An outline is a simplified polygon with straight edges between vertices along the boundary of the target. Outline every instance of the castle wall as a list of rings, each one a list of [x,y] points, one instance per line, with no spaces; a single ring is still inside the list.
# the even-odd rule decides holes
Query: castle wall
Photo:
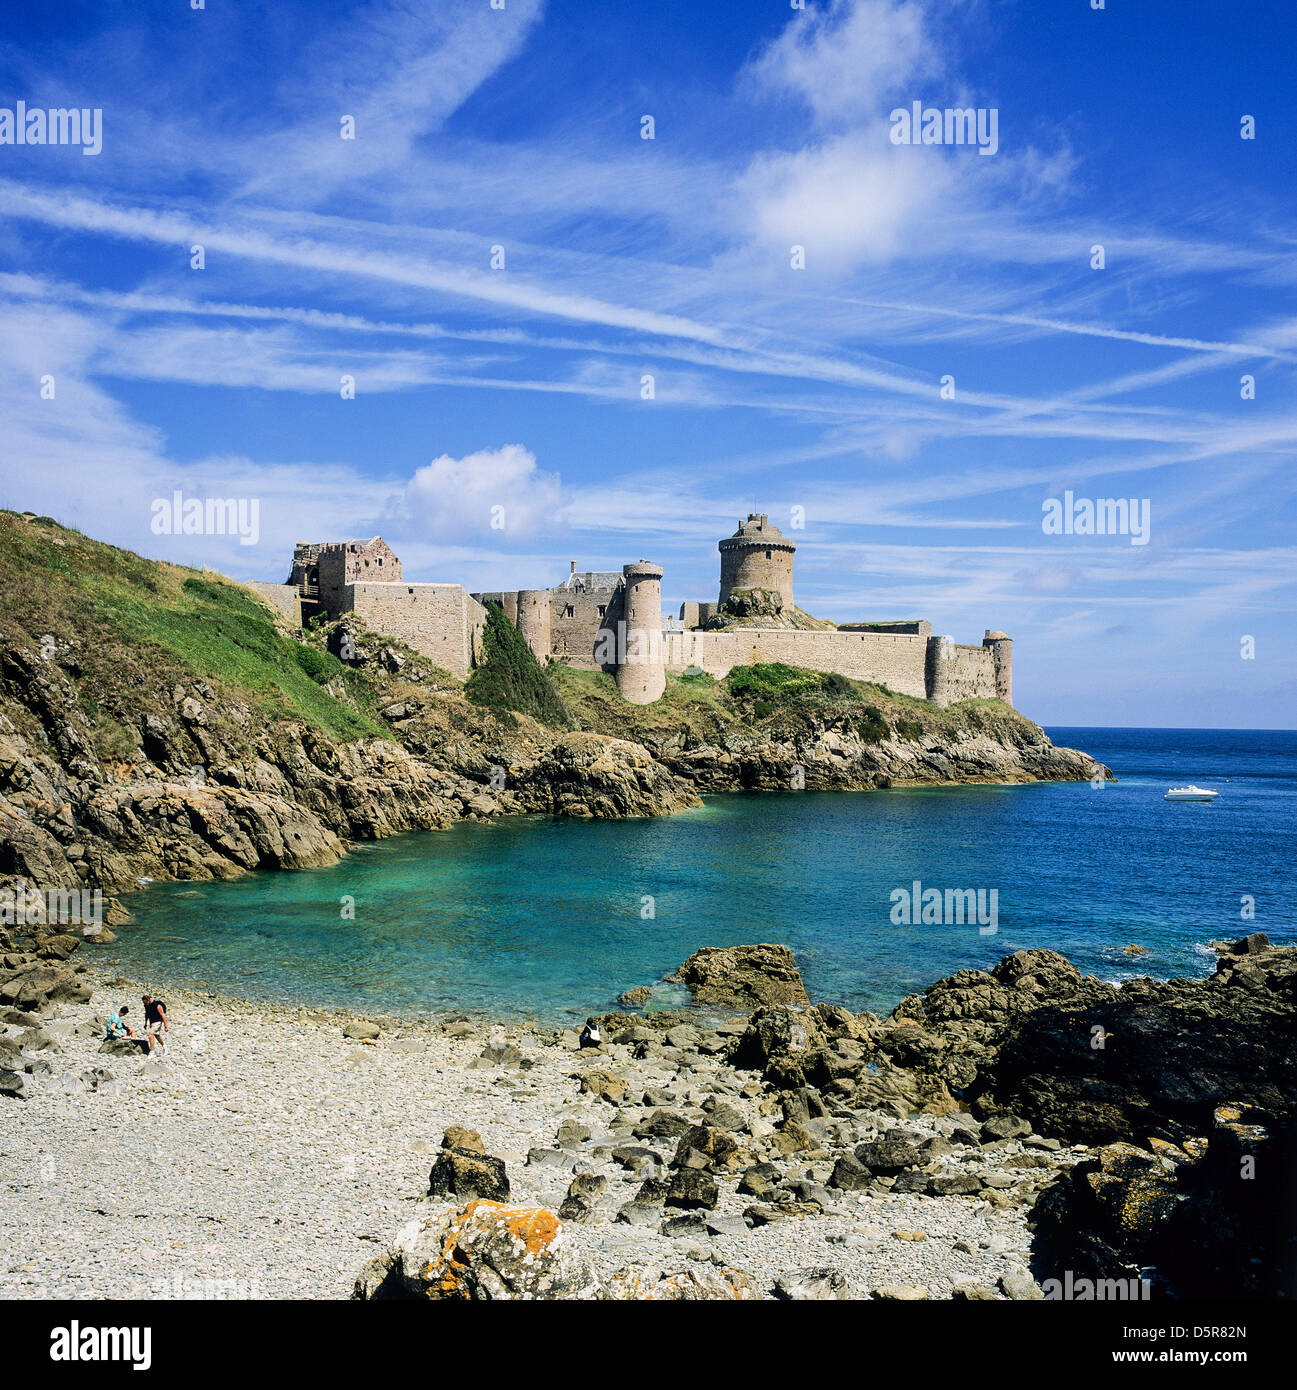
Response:
[[[922,698],[927,694],[925,670],[927,641],[921,634],[864,632],[858,633],[788,629],[735,628],[722,632],[693,632],[682,634],[668,643],[667,670],[677,674],[693,663],[719,680],[737,666],[778,661],[796,667],[837,673],[853,679],[884,684],[896,692]]]
[[[484,606],[490,602],[495,602],[502,608],[505,618],[516,628],[518,624],[518,591],[499,591],[490,593],[476,593],[471,596]]]
[[[599,590],[586,593],[557,591],[551,593],[550,650],[555,658],[580,669],[599,669],[594,655],[599,632],[609,620],[615,623],[620,605],[616,600],[616,591]]]
[[[929,697],[934,703],[942,706],[973,698],[995,698],[997,694],[997,675],[994,654],[988,647],[956,644],[943,637],[933,637],[928,644],[927,674]]]
[[[291,584],[276,584],[260,581],[248,581],[246,586],[286,617],[296,626],[302,626],[301,598],[298,588]]]
[[[366,627],[402,641],[461,680],[466,679],[480,652],[487,611],[459,585],[449,584],[371,581],[352,584],[345,591],[346,605]]]

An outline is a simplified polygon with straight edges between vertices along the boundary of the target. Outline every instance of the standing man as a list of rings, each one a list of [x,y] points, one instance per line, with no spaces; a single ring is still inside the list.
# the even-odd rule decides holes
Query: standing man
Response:
[[[159,1048],[165,1050],[165,1034],[169,1029],[165,1003],[146,994],[142,998],[145,1016],[145,1028],[150,1054]]]

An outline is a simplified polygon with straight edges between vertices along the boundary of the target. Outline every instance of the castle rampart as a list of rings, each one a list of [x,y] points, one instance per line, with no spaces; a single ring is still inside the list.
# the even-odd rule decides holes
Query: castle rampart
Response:
[[[498,602],[540,663],[553,659],[578,668],[610,671],[627,701],[650,704],[664,693],[666,674],[699,669],[720,680],[737,666],[771,663],[834,673],[944,705],[971,698],[996,697],[1012,703],[1012,641],[1000,630],[986,630],[981,646],[966,646],[932,633],[931,623],[921,618],[859,622],[835,626],[794,609],[792,581],[794,545],[762,514],[752,513],[732,536],[721,539],[721,601],[685,601],[676,622],[664,627],[661,609],[662,568],[643,560],[620,571],[578,571],[574,560],[564,581],[549,588],[470,594],[453,584],[410,584],[400,579],[400,562],[380,536],[369,540],[296,545],[289,585],[253,585],[269,602],[290,616],[298,603],[302,622],[317,612],[355,611],[368,628],[396,636],[462,679],[479,658],[487,602]],[[726,620],[713,631],[705,625],[719,616]]]
[[[927,639],[916,634],[867,633],[769,628],[739,627],[723,631],[684,633],[685,643],[670,642],[667,669],[676,675],[692,664],[720,680],[736,666],[778,662],[791,666],[833,672],[855,679],[886,685],[898,693],[925,698],[927,693],[925,675]]]
[[[353,611],[365,627],[398,639],[461,680],[466,678],[480,656],[486,610],[457,584],[369,582],[348,585],[345,594],[345,611]]]

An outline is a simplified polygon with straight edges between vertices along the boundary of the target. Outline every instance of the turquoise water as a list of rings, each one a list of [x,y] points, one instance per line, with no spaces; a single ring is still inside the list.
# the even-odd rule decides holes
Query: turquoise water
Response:
[[[1215,961],[1206,941],[1264,929],[1277,941],[1297,941],[1292,865],[1297,844],[1297,732],[1050,729],[1054,742],[1084,749],[1111,766],[1122,781],[1095,791],[1087,784],[904,789],[863,793],[784,793],[718,796],[701,809],[661,820],[588,823],[529,816],[361,845],[337,866],[308,872],[252,874],[232,883],[155,885],[129,900],[138,924],[122,929],[113,952],[123,968],[148,978],[196,983],[242,995],[403,1013],[460,1011],[561,1022],[610,1008],[624,988],[657,980],[700,946],[775,940],[794,948],[812,997],[880,1010],[957,968],[990,966],[1005,953],[1026,947],[1055,948],[1102,977],[1203,975]],[[926,887],[996,890],[999,922],[993,935],[973,924],[897,925],[890,894],[917,879]],[[1191,780],[1222,792],[1217,803],[1165,803],[1164,789]],[[1120,949],[1134,941],[1150,950],[1136,965]],[[1255,921],[1240,917],[1242,896],[1255,898]],[[355,920],[340,916],[343,898],[354,898]]]

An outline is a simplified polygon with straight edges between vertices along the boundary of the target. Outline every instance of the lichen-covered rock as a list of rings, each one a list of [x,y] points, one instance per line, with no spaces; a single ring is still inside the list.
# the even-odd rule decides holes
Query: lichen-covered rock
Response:
[[[1297,1294],[1292,1257],[1291,1226],[1283,1214],[1291,1210],[1294,1137],[1290,1121],[1239,1106],[1220,1106],[1206,1135],[1176,1144],[1154,1137],[1145,1148],[1126,1142],[1107,1145],[1044,1194],[1035,1208],[1040,1271],[1062,1282],[1068,1274],[1093,1280],[1135,1280],[1150,1272],[1158,1295],[1200,1299],[1291,1298]]]
[[[588,1270],[568,1256],[562,1224],[553,1213],[542,1208],[510,1207],[494,1201],[473,1200],[461,1208],[419,1216],[402,1228],[387,1254],[369,1265],[355,1284],[354,1299],[415,1298],[437,1301],[480,1301],[595,1298],[598,1291]]]

